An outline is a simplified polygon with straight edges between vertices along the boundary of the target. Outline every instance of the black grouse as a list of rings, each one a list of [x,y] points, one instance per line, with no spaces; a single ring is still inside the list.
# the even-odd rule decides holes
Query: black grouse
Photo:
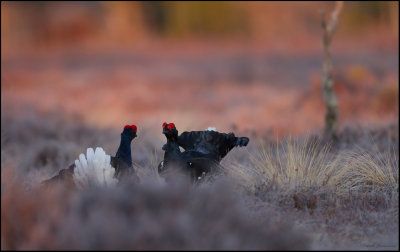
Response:
[[[158,168],[159,173],[162,174],[167,170],[171,162],[189,172],[191,175],[192,180],[197,180],[217,166],[222,159],[233,147],[240,146],[246,146],[250,139],[246,137],[237,137],[232,133],[227,134],[214,131],[199,131],[185,132],[178,136],[178,131],[173,123],[168,124],[164,122],[163,127],[163,133],[167,138],[167,144],[162,148],[165,152],[164,159],[160,164]],[[184,152],[180,152],[179,145],[186,150]]]
[[[159,166],[159,174],[163,177],[168,181],[171,175],[176,175],[175,171],[183,171],[183,174],[189,175],[192,182],[196,181],[202,177],[204,173],[209,172],[212,167],[219,164],[209,156],[199,152],[193,150],[189,151],[181,152],[178,143],[178,131],[173,123],[164,123],[162,133],[167,137],[167,143],[161,148],[165,151],[164,155],[164,159]]]
[[[129,178],[137,182],[138,178],[135,173],[132,165],[131,146],[132,140],[137,137],[137,127],[134,125],[126,125],[123,130],[119,147],[115,156],[106,155],[102,148],[97,147],[95,152],[92,148],[87,148],[87,155],[85,159],[84,154],[80,154],[78,159],[66,169],[62,169],[59,174],[49,179],[42,182],[42,183],[46,188],[52,185],[62,183],[68,186],[81,188],[92,183],[99,183],[107,185],[111,183],[114,184],[119,181],[120,182]]]

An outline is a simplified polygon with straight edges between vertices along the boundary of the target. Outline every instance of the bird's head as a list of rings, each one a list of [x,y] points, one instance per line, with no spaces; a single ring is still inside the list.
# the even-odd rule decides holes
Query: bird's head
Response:
[[[137,126],[135,125],[126,125],[124,128],[122,133],[121,134],[121,135],[126,136],[130,138],[132,141],[136,136],[137,138]]]
[[[162,132],[167,138],[176,137],[178,136],[178,132],[176,128],[174,123],[169,123],[168,125],[165,121],[162,126],[163,131]]]

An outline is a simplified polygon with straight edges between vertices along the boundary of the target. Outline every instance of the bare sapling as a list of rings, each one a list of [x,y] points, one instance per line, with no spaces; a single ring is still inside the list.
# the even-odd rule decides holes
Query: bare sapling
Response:
[[[337,130],[338,124],[338,104],[337,100],[336,95],[333,88],[334,83],[332,77],[332,60],[330,50],[330,46],[339,21],[339,16],[341,12],[343,5],[343,1],[337,1],[335,8],[331,15],[329,22],[327,23],[325,19],[325,11],[322,11],[321,16],[322,14],[323,41],[323,49],[324,55],[323,60],[322,83],[322,93],[324,102],[326,107],[325,124],[325,129],[324,131],[325,135],[335,135]]]

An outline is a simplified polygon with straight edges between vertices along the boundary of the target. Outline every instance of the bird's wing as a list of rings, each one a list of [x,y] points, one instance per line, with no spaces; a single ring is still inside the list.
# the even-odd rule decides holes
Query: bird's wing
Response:
[[[222,133],[215,131],[209,131],[199,131],[183,132],[178,138],[178,145],[187,150],[193,150],[214,156],[215,159],[220,160],[235,146],[246,146],[249,141],[248,137],[237,137],[232,133]]]
[[[111,156],[111,166],[115,168],[115,177],[120,181],[128,179],[133,178],[134,181],[138,181],[138,178],[136,173],[132,165],[130,166],[125,162],[121,160],[121,159],[117,157]]]
[[[55,176],[49,179],[42,182],[41,184],[46,188],[52,187],[54,185],[62,183],[68,186],[75,187],[75,184],[73,180],[73,176],[75,167],[75,164],[72,164],[68,167],[70,168],[60,170],[58,174]]]
[[[181,133],[178,137],[178,142],[179,146],[180,146],[186,150],[194,150],[195,148],[195,147],[201,139],[202,135],[202,131],[195,131],[187,132],[188,131]]]

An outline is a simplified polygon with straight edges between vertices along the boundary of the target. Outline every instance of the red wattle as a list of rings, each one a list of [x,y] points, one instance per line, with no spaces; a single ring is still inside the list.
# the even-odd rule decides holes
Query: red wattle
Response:
[[[169,130],[173,128],[175,128],[175,127],[174,123],[170,123],[170,125],[169,123],[167,129]]]
[[[137,132],[137,126],[135,125],[126,125],[124,128],[124,129],[129,128],[130,128],[136,132]]]

